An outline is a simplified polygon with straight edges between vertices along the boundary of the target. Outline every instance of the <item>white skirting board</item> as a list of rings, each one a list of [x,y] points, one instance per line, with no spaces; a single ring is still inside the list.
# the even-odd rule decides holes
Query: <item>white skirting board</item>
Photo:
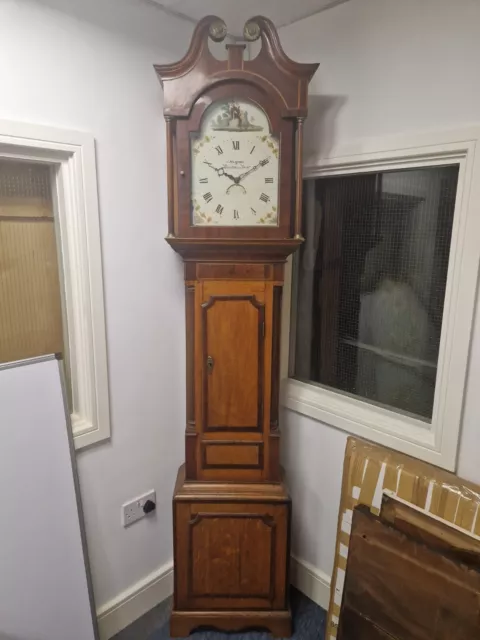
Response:
[[[308,562],[292,555],[291,560],[291,584],[324,609],[328,611],[330,595],[331,576],[318,569]]]
[[[107,640],[139,618],[168,597],[173,594],[173,563],[169,562],[156,570],[102,606],[97,611],[97,616],[100,640]]]
[[[173,593],[173,563],[168,563],[150,574],[99,608],[97,612],[100,640],[107,640],[136,620]],[[291,563],[291,582],[298,589],[324,609],[328,609],[331,577],[301,559],[292,556]]]

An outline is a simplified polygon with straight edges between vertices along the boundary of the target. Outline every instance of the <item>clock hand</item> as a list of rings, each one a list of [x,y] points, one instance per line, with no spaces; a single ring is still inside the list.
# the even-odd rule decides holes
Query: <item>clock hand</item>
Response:
[[[213,164],[209,162],[204,160],[203,163],[208,165],[209,166],[221,176],[222,175],[224,175],[224,171],[223,168],[216,168]]]
[[[230,174],[228,174],[224,170],[222,175],[224,175],[235,183],[238,184],[238,179]]]
[[[222,168],[224,167],[217,168],[213,166],[210,162],[206,161],[203,162],[212,168],[212,169],[216,171],[219,176],[224,176],[236,183],[238,183],[236,178],[230,174],[225,172],[226,171]]]
[[[245,177],[249,175],[255,171],[261,166],[263,166],[268,163],[268,159],[266,160],[262,160],[255,166],[251,168],[246,172],[240,175],[237,179],[238,180],[237,184],[242,181]]]
[[[224,168],[217,168],[213,166],[210,162],[204,160],[204,164],[206,164],[216,171],[219,176],[225,176],[230,179],[234,183],[227,188],[226,193],[228,194],[233,187],[236,186],[240,187],[243,191],[243,193],[247,193],[245,189],[240,183],[240,177],[235,177],[225,172]]]
[[[258,169],[260,165],[258,164],[239,176],[238,179],[239,182],[243,180],[246,176],[250,175],[250,174]]]

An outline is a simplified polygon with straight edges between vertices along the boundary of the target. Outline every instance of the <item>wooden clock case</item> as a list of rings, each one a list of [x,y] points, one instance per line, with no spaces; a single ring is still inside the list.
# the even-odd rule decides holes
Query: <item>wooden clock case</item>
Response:
[[[227,45],[228,59],[221,62],[209,51],[208,40],[223,41],[227,33],[224,21],[211,15],[197,24],[187,56],[175,64],[154,66],[164,89],[164,111],[167,127],[168,243],[182,256],[185,263],[186,309],[186,459],[179,471],[173,499],[174,539],[174,602],[171,620],[171,636],[187,636],[195,627],[210,626],[226,630],[265,626],[276,636],[285,637],[291,635],[291,616],[288,604],[289,542],[291,503],[282,475],[279,457],[279,365],[281,304],[285,260],[301,244],[302,176],[302,145],[303,123],[307,113],[308,84],[318,65],[293,63],[283,52],[274,25],[266,18],[254,17],[245,24],[245,40],[261,39],[261,51],[253,61],[244,60],[245,44]],[[280,187],[277,225],[248,227],[192,226],[190,189],[191,171],[190,146],[191,134],[199,130],[202,115],[211,102],[234,97],[251,101],[263,108],[280,143]]]

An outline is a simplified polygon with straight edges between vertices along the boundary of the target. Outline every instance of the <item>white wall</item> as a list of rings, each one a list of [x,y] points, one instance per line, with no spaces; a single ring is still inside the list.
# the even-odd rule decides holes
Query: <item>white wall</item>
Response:
[[[185,52],[191,33],[192,25],[165,15],[158,7],[143,0],[3,0],[0,4],[0,117],[92,132],[96,139],[104,272],[112,425],[112,441],[78,454],[79,470],[96,602],[100,606],[172,558],[171,496],[177,468],[183,459],[184,404],[184,304],[182,263],[163,239],[167,230],[164,123],[162,109],[162,90],[151,65],[176,60]],[[152,488],[157,490],[158,514],[124,530],[120,523],[120,504]]]
[[[321,65],[311,85],[311,109],[306,132],[307,158],[327,156],[333,145],[348,143],[355,139],[429,130],[442,130],[480,121],[480,3],[476,0],[353,0],[330,10],[280,30],[282,45],[290,56],[301,61],[320,61]],[[332,574],[334,548],[345,442],[348,434],[286,410],[283,423],[284,443],[283,451],[294,502],[293,552],[327,574]],[[461,476],[480,483],[480,314],[477,312],[470,362],[458,472]]]

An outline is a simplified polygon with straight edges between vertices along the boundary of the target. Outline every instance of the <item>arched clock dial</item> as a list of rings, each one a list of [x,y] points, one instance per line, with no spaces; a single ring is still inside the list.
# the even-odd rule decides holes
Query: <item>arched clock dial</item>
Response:
[[[263,110],[253,103],[245,100],[231,99],[212,104],[204,114],[199,135],[191,139],[192,182],[191,186],[192,226],[278,226],[279,160],[279,142],[270,132],[269,122]]]

